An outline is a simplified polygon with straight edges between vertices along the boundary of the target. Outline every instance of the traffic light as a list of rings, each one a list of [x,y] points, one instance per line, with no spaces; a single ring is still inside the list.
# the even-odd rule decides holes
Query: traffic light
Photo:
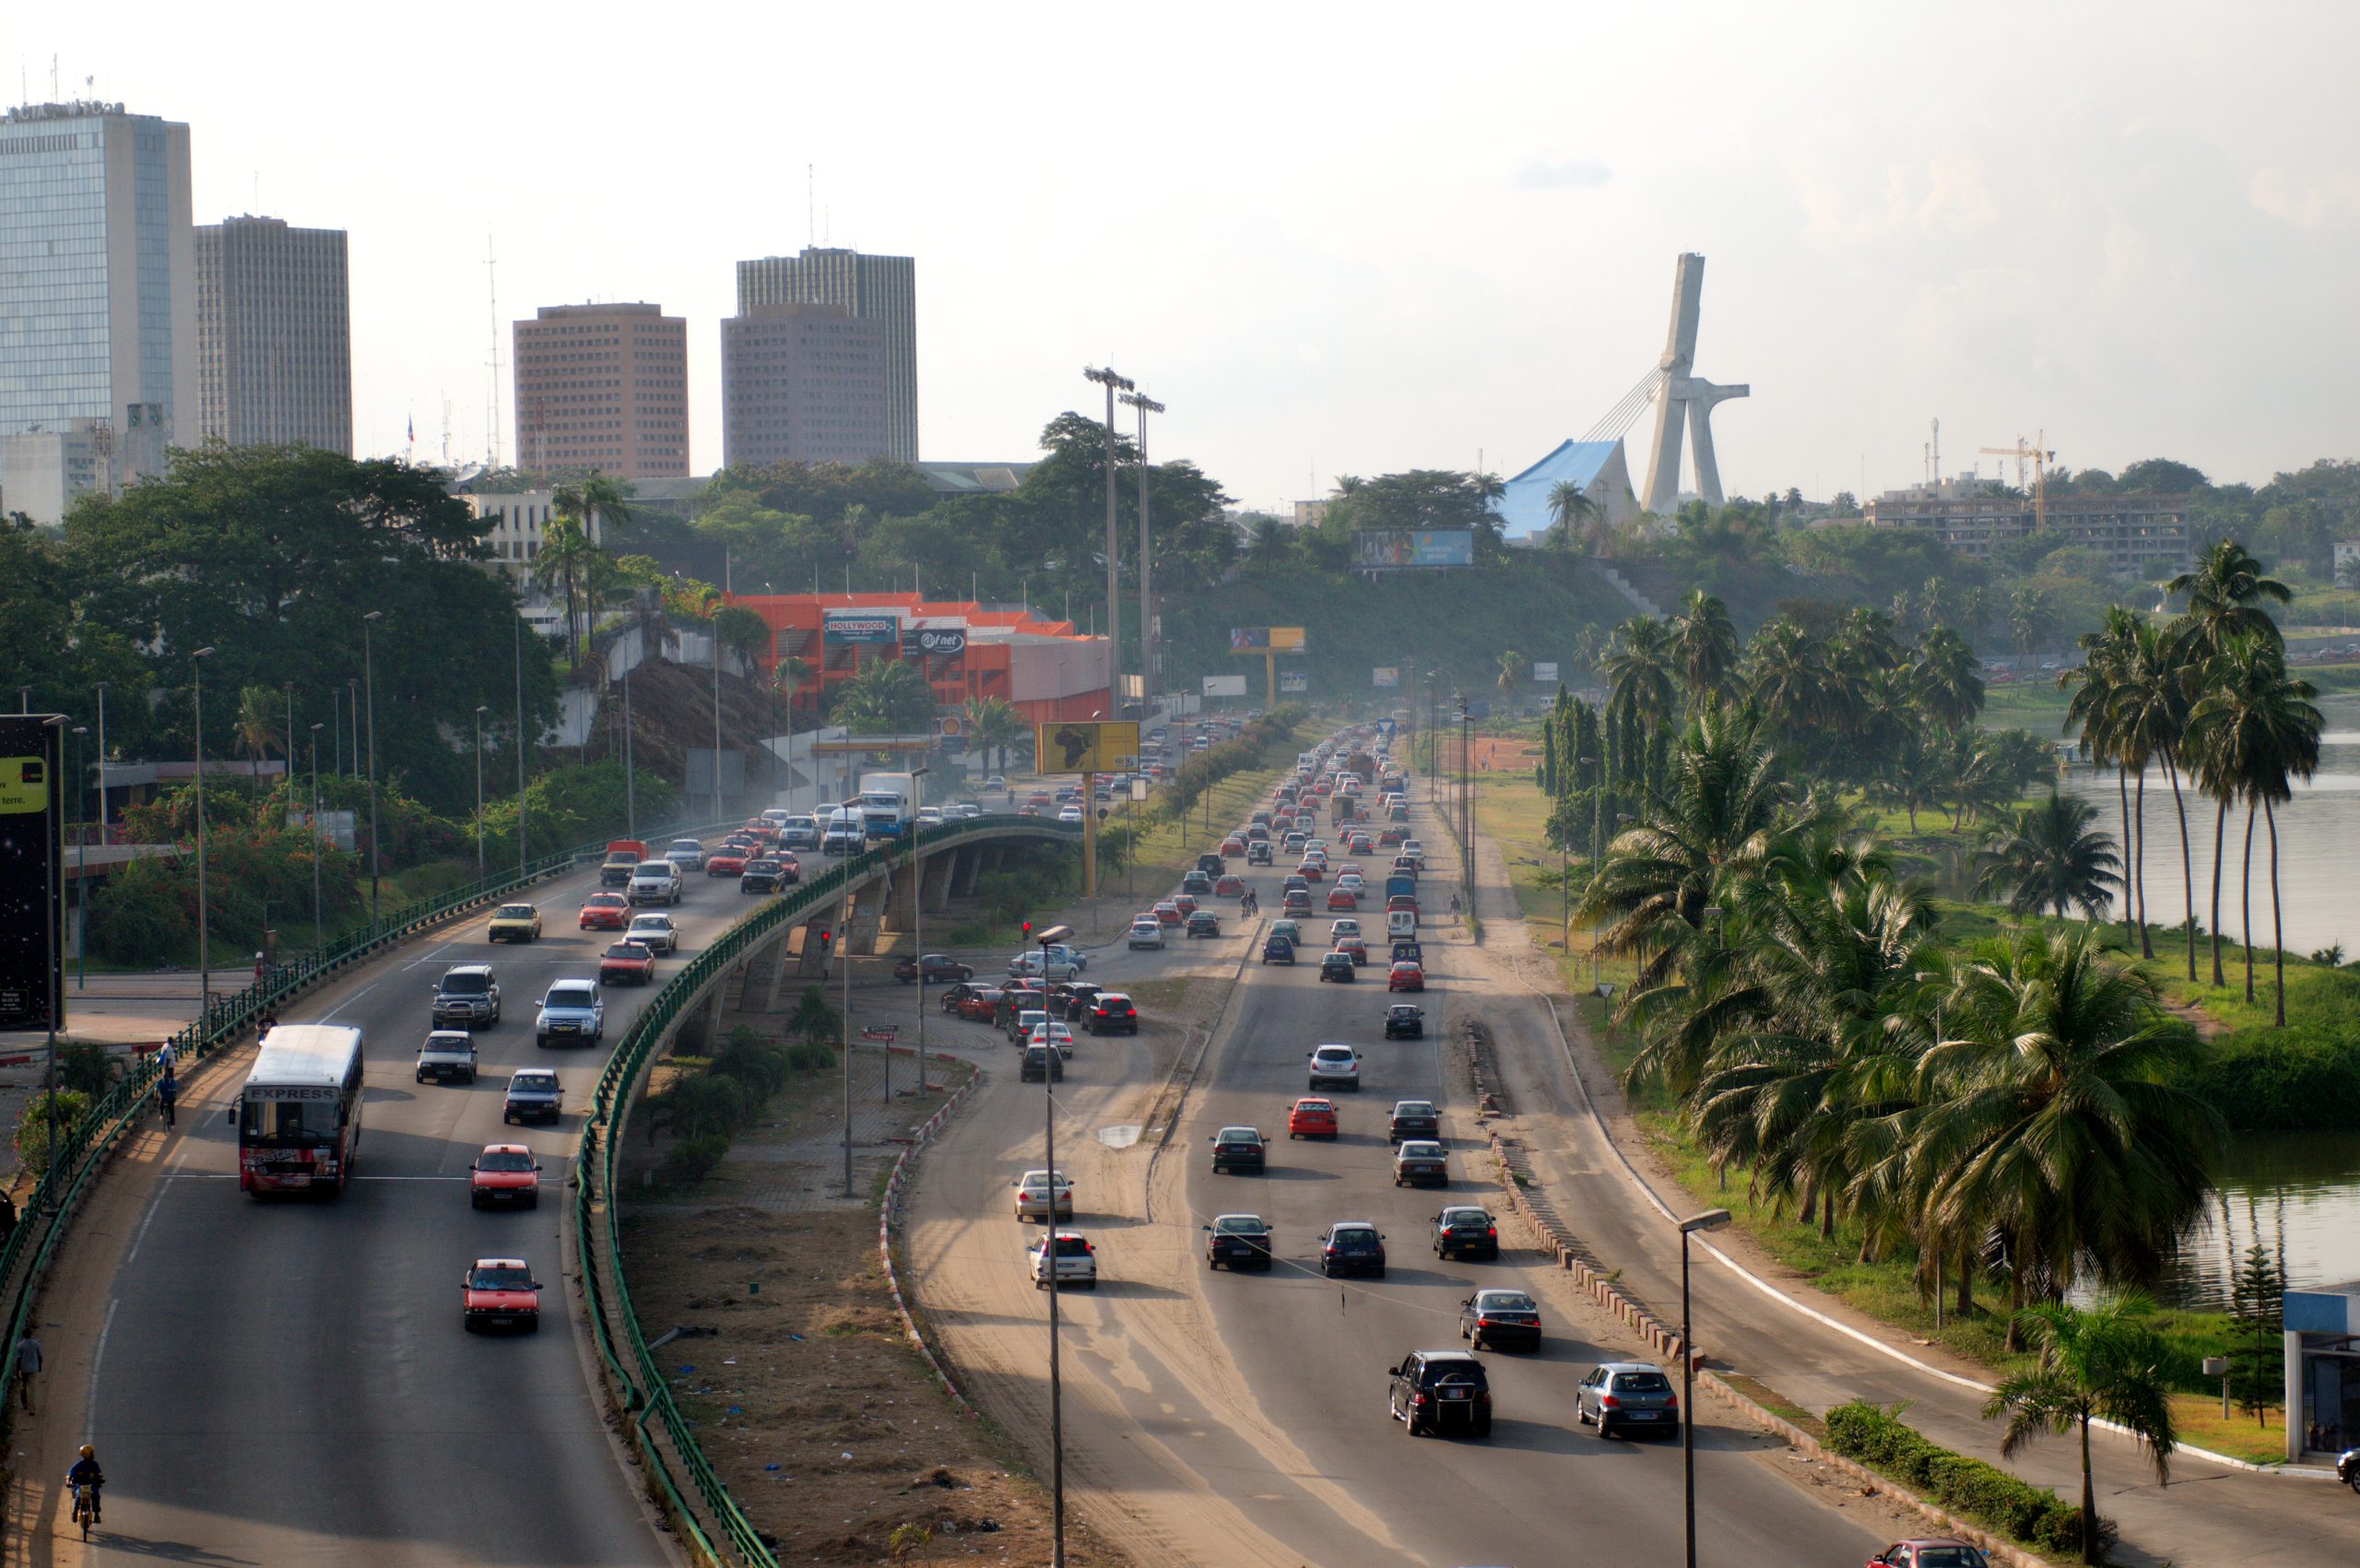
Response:
[[[832,930],[822,926],[818,933],[818,938],[823,953],[829,950],[832,940]]]
[[[1029,942],[1032,929],[1032,923],[1027,919],[1021,923],[1021,929],[1024,939]]]

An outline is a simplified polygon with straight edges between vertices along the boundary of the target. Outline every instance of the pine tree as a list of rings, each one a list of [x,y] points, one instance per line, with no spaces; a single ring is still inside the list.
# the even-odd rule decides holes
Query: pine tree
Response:
[[[2232,1282],[2232,1393],[2239,1409],[2254,1414],[2260,1425],[2267,1409],[2283,1400],[2283,1302],[2285,1277],[2273,1257],[2258,1239],[2248,1249]]]

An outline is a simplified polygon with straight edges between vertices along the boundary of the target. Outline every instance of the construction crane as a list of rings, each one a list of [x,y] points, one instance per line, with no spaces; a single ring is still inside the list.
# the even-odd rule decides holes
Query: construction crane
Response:
[[[2012,448],[1984,447],[1978,449],[1980,454],[2015,458],[2017,466],[2018,489],[2024,487],[2026,463],[2031,463],[2035,476],[2036,529],[2046,529],[2046,469],[2055,459],[2055,452],[2045,448],[2045,430],[2036,433],[2035,442],[2028,443],[2021,436]]]

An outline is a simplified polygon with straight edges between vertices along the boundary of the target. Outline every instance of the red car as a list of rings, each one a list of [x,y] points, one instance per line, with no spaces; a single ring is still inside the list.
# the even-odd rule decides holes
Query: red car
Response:
[[[1325,878],[1326,872],[1325,867],[1319,861],[1305,859],[1296,868],[1297,874],[1303,876],[1307,882],[1318,882]]]
[[[1350,889],[1339,886],[1330,890],[1327,902],[1327,908],[1332,912],[1351,912],[1357,909],[1357,897]]]
[[[1223,841],[1220,847],[1219,853],[1227,857],[1241,857],[1245,852],[1244,841],[1238,837],[1233,835]]]
[[[1287,1127],[1290,1138],[1335,1138],[1339,1137],[1339,1126],[1336,1109],[1331,1100],[1306,1096],[1294,1102],[1288,1114]]]
[[[1386,904],[1387,913],[1405,911],[1414,914],[1418,913],[1419,907],[1418,902],[1413,894],[1395,894],[1388,898]]]
[[[525,1260],[510,1258],[479,1258],[463,1277],[463,1323],[469,1333],[497,1326],[536,1331],[539,1326],[538,1282]]]
[[[992,1021],[1002,994],[994,988],[983,988],[960,1000],[957,1005],[958,1015],[963,1019],[988,1023]]]
[[[1377,837],[1376,843],[1381,847],[1396,847],[1406,842],[1409,836],[1407,829],[1397,826],[1391,826],[1385,829]]]
[[[1198,906],[1194,894],[1183,892],[1174,896],[1171,902],[1183,917],[1196,913]]]
[[[1152,913],[1162,925],[1177,927],[1183,924],[1184,917],[1175,902],[1168,900],[1157,902],[1153,907]]]
[[[479,1209],[502,1204],[513,1204],[529,1208],[537,1207],[539,1165],[526,1146],[509,1144],[487,1145],[470,1169],[470,1206]]]
[[[611,945],[600,959],[599,978],[602,984],[645,984],[652,981],[655,971],[655,960],[651,950],[638,943],[625,942]]]
[[[706,859],[705,869],[709,877],[741,876],[749,855],[743,847],[725,846],[712,852]]]
[[[1973,1546],[1948,1537],[1904,1540],[1890,1546],[1868,1561],[1866,1568],[1989,1568],[1986,1555]]]
[[[1364,939],[1355,937],[1348,937],[1334,942],[1333,950],[1346,954],[1356,966],[1365,966],[1368,961],[1368,951]]]
[[[584,930],[597,929],[621,930],[627,925],[630,915],[630,904],[626,896],[615,893],[597,893],[588,898],[581,907],[579,914],[579,927]]]
[[[1388,992],[1422,992],[1425,987],[1422,966],[1414,961],[1404,960],[1392,963],[1388,975]]]
[[[1229,898],[1241,897],[1245,890],[1244,879],[1235,874],[1225,874],[1215,880],[1213,890],[1215,896]]]

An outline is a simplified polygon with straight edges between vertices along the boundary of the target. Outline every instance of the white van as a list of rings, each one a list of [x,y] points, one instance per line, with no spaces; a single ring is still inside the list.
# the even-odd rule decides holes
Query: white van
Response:
[[[1418,919],[1416,912],[1405,909],[1387,912],[1386,919],[1387,935],[1390,941],[1415,940],[1418,935]]]

